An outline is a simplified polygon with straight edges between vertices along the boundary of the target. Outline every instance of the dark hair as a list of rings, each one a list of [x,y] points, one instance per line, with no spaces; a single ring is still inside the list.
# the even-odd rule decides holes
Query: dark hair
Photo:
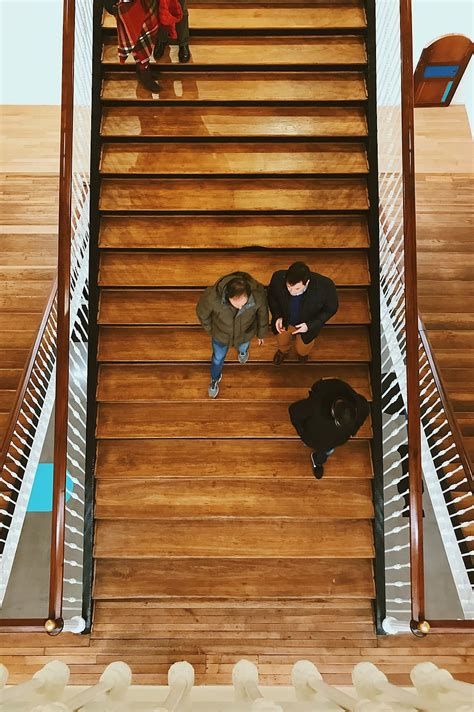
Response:
[[[240,277],[235,277],[230,280],[227,285],[226,290],[226,296],[229,300],[229,298],[239,297],[245,294],[250,297],[251,293],[251,289],[249,283],[244,278]]]
[[[306,284],[310,278],[310,269],[305,263],[301,262],[294,262],[288,269],[286,273],[286,283],[292,286],[301,282]]]
[[[343,428],[352,432],[356,426],[357,416],[357,410],[356,405],[353,401],[340,398],[336,398],[331,405],[331,414],[337,426]]]

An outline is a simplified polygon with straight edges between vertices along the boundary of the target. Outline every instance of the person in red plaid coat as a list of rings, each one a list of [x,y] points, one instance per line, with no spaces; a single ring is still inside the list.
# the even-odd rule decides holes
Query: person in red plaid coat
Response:
[[[116,16],[117,23],[118,45],[118,52],[120,63],[124,64],[130,54],[134,57],[139,82],[147,89],[152,92],[159,92],[160,87],[153,77],[150,66],[150,61],[157,39],[159,30],[166,32],[170,39],[177,39],[176,25],[183,20],[183,10],[179,0],[108,0],[104,3],[107,10]]]

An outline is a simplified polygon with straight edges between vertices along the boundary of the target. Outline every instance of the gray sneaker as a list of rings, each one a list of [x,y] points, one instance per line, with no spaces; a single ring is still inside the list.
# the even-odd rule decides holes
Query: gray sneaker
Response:
[[[249,358],[249,351],[247,348],[247,351],[243,353],[239,352],[238,355],[238,360],[240,364],[244,364],[248,362]]]
[[[222,373],[219,378],[215,380],[211,380],[210,384],[208,388],[208,396],[214,400],[217,396],[219,392],[219,384],[222,379]]]

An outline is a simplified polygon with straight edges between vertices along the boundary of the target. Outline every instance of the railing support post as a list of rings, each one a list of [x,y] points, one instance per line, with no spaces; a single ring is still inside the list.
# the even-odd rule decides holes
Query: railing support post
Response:
[[[416,245],[415,157],[414,152],[414,92],[413,69],[412,6],[411,0],[400,0],[401,93],[401,113],[402,135],[406,140],[402,140],[403,201],[404,241],[406,360],[407,388],[409,487],[410,552],[411,566],[412,630],[416,629],[424,620],[424,575],[421,448],[418,337],[417,264]]]
[[[75,0],[64,0],[63,15],[62,86],[60,146],[60,160],[58,250],[57,343],[55,416],[54,441],[54,468],[49,609],[49,620],[55,622],[54,631],[60,626],[63,594],[65,512],[66,490],[69,369],[70,287],[71,238],[72,234],[71,219],[73,158],[74,88],[74,66]]]

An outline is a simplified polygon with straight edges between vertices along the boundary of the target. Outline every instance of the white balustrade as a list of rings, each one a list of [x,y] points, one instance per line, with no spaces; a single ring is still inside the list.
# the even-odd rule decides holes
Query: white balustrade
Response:
[[[413,688],[406,689],[390,683],[385,674],[370,662],[359,663],[353,670],[353,687],[348,691],[326,683],[314,664],[307,660],[297,661],[292,670],[292,688],[259,687],[259,674],[257,666],[246,660],[241,660],[234,667],[232,674],[234,701],[229,696],[229,686],[194,687],[194,669],[188,662],[177,662],[168,669],[168,690],[155,686],[132,686],[131,669],[124,662],[115,662],[107,667],[97,684],[74,694],[72,687],[66,688],[70,672],[64,664],[56,661],[48,664],[34,675],[32,680],[1,690],[8,680],[8,670],[0,665],[0,712],[128,712],[143,711],[164,712],[419,712],[473,712],[474,686],[454,679],[450,673],[429,662],[421,663],[413,668],[411,674]]]

